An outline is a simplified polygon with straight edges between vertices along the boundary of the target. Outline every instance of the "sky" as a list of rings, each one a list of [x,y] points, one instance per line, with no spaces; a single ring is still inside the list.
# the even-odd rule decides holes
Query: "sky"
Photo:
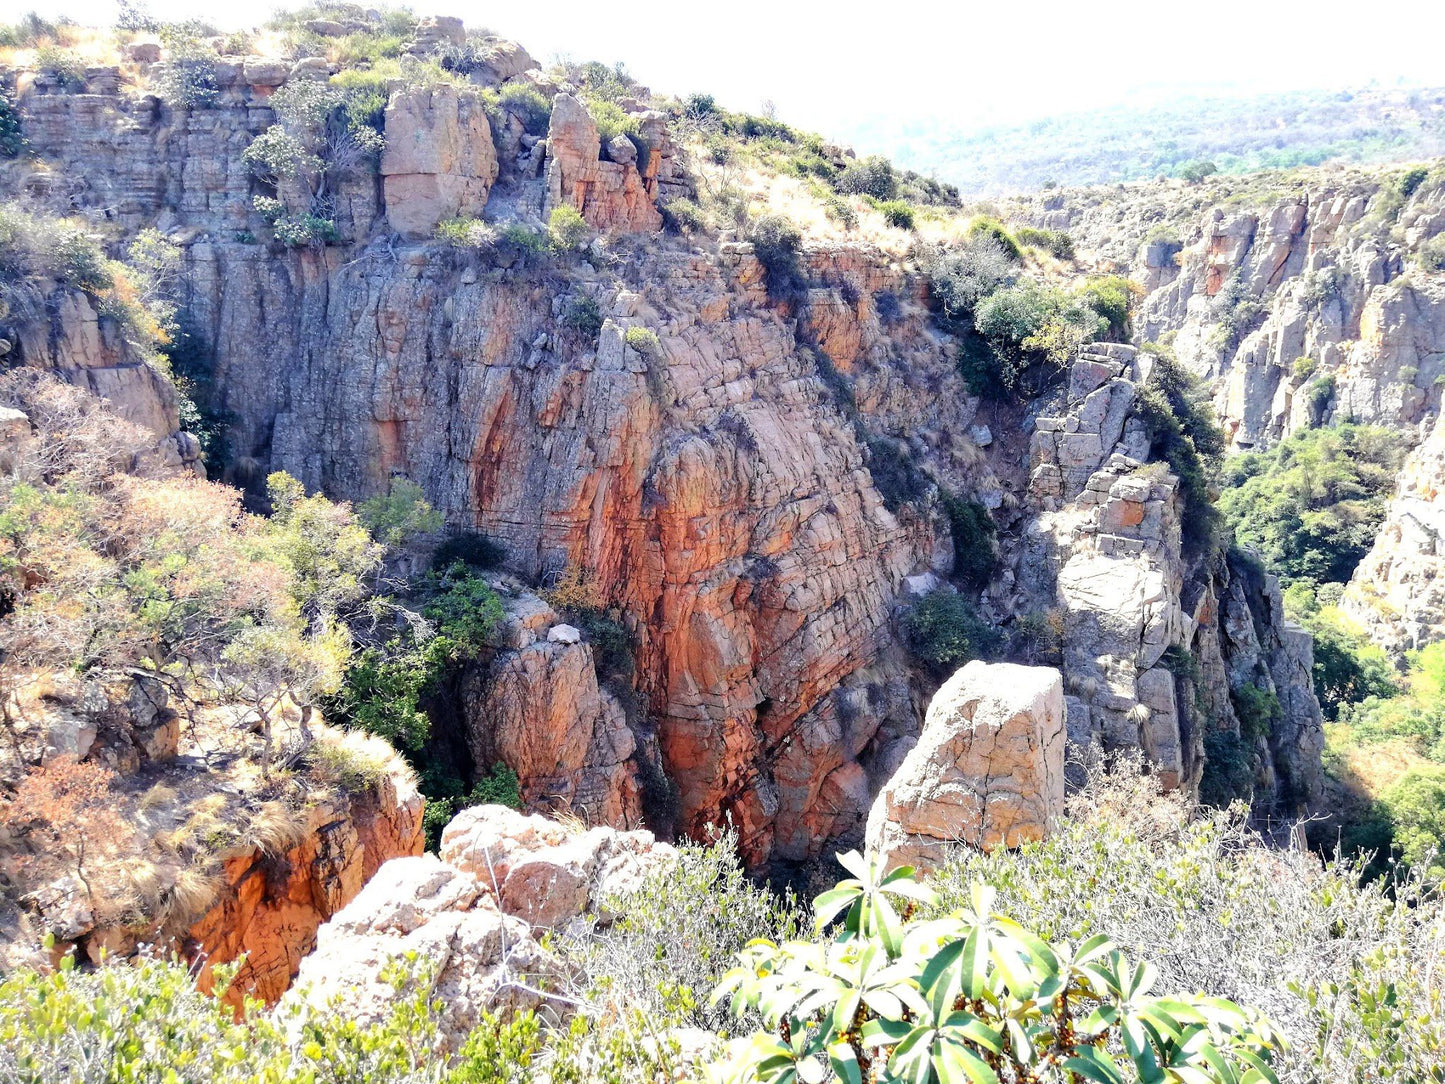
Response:
[[[1445,84],[1445,0],[1380,0],[1368,5],[1325,0],[1210,0],[1206,3],[1130,0],[1099,2],[1018,0],[936,2],[734,2],[635,3],[630,0],[416,0],[410,6],[422,13],[451,14],[519,41],[541,62],[563,55],[580,60],[623,61],[632,75],[657,93],[706,91],[728,108],[756,111],[766,99],[774,102],[781,120],[846,141],[862,118],[929,117],[965,130],[997,123],[1018,123],[1121,103],[1150,104],[1178,93],[1246,93],[1312,88],[1354,88],[1370,83]],[[263,21],[274,3],[218,3],[214,0],[149,0],[148,10],[161,19],[201,17],[231,30]],[[0,21],[11,21],[32,7],[90,24],[112,22],[116,0],[0,0]]]

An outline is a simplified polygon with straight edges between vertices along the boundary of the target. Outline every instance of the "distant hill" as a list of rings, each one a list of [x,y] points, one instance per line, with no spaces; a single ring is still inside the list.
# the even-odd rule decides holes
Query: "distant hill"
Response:
[[[1445,153],[1445,88],[1371,88],[1352,91],[1306,91],[1242,97],[1184,97],[1164,105],[1143,108],[1123,106],[1058,116],[1025,125],[970,129],[966,125],[925,117],[900,123],[898,118],[862,119],[848,135],[861,151],[886,153],[901,165],[958,185],[964,193],[993,194],[1059,185],[1071,186],[1179,176],[1194,162],[1211,162],[1221,172],[1236,173],[1337,161],[1354,163],[1411,160]]]

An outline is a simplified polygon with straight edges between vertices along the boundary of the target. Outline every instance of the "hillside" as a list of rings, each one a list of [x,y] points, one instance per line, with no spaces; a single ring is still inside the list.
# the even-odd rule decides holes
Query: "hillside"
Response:
[[[1445,165],[1325,167],[1045,192],[989,201],[703,95],[667,99],[600,63],[539,64],[523,46],[450,19],[338,4],[285,13],[251,32],[219,35],[201,22],[86,29],[27,20],[0,33],[0,782],[0,1032],[20,1038],[0,1066],[25,1081],[80,1078],[74,1044],[99,1046],[116,1079],[152,1073],[155,1049],[180,1050],[198,1078],[443,1081],[638,1079],[735,1079],[954,1080],[976,1061],[1002,1080],[1155,1079],[1155,1061],[1198,1069],[1186,1080],[1421,1079],[1439,1037],[1437,843],[1445,837],[1437,516],[1445,326]],[[706,1001],[745,943],[757,935],[839,941],[753,951],[733,1008]],[[1380,982],[1407,1008],[1385,1021],[1367,1009]],[[1152,957],[1177,997],[1143,1001]],[[187,967],[241,1016],[196,1001]],[[888,959],[884,995],[846,994]],[[145,1013],[85,1017],[84,1005],[140,1002]],[[822,960],[832,1009],[805,1000]],[[965,1013],[921,1036],[919,1013]],[[811,910],[796,903],[850,874]]]
[[[1314,91],[1223,97],[1178,95],[1163,103],[1146,106],[1121,105],[1078,113],[1066,112],[1025,125],[974,129],[936,117],[865,119],[848,131],[849,138],[892,157],[899,164],[958,186],[967,195],[997,195],[1060,186],[1100,185],[1181,176],[1205,163],[1227,174],[1328,164],[1384,163],[1422,159],[1445,153],[1445,89],[1418,87]]]

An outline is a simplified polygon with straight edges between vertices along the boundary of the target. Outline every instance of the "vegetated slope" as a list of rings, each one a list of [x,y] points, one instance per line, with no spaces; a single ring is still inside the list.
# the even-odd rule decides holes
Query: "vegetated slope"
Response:
[[[860,145],[889,154],[902,165],[956,185],[965,195],[989,195],[1058,186],[1092,185],[1185,175],[1190,167],[1208,163],[1227,174],[1319,164],[1388,162],[1430,157],[1445,151],[1445,88],[1364,88],[1356,90],[1308,91],[1236,97],[1186,97],[1149,107],[1118,106],[1050,117],[1029,124],[973,129],[958,120],[943,117],[865,119],[846,134]]]

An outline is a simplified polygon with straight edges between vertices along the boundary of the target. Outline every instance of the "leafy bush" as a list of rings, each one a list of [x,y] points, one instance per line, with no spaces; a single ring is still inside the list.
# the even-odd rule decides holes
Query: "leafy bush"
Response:
[[[497,231],[490,225],[478,218],[463,216],[446,220],[438,224],[434,233],[437,239],[461,249],[482,250],[488,249],[495,245],[498,239]]]
[[[1429,176],[1429,168],[1422,165],[1409,168],[1396,179],[1396,191],[1402,200],[1407,200],[1416,192]]]
[[[540,136],[547,135],[552,109],[552,102],[532,85],[520,81],[504,85],[498,93],[496,101],[500,108],[517,117],[529,134]]]
[[[913,208],[907,203],[901,200],[891,200],[878,203],[877,209],[882,214],[888,225],[899,229],[910,230],[914,229],[915,221],[915,214]]]
[[[320,247],[340,240],[335,224],[332,220],[310,213],[293,215],[282,215],[273,222],[274,236],[278,242],[288,247]]]
[[[1024,226],[1017,231],[1016,238],[1019,244],[1043,249],[1060,260],[1073,260],[1076,256],[1075,245],[1070,235],[1063,231]]]
[[[925,664],[941,681],[970,660],[990,657],[999,649],[1001,638],[1000,633],[979,616],[973,603],[961,594],[940,590],[930,594],[914,605],[905,619],[909,645],[914,657]]]
[[[1230,696],[1240,727],[1240,736],[1250,741],[1267,737],[1283,715],[1276,693],[1249,682],[1230,690]]]
[[[560,320],[562,326],[589,340],[595,340],[601,330],[604,320],[599,303],[590,295],[578,295],[572,299],[564,310]]]
[[[1006,398],[1038,391],[1068,363],[1084,344],[1099,337],[1106,328],[1106,321],[1074,296],[1025,278],[1014,285],[1000,289],[984,298],[978,305],[974,315],[974,326],[991,350],[974,359],[980,364],[964,370],[972,391],[989,397]],[[1031,388],[1025,388],[1025,378],[1032,370],[1034,377]]]
[[[968,904],[940,918],[911,917],[916,908],[936,906],[939,893],[919,882],[907,865],[886,874],[884,862],[851,852],[838,859],[853,876],[814,900],[816,942],[758,942],[748,947],[713,996],[716,1001],[731,995],[734,1011],[759,1013],[765,1028],[732,1043],[714,1075],[726,1083],[824,1080],[830,1068],[838,1080],[925,1083],[1096,1080],[1107,1082],[1185,1080],[1201,1084],[1279,1084],[1270,1063],[1282,1044],[1274,1026],[1254,1011],[1198,994],[1150,997],[1158,973],[1149,963],[1130,963],[1106,936],[1098,933],[1076,944],[1052,943],[994,909],[998,892],[983,882],[973,883]]]
[[[833,182],[836,189],[841,193],[870,196],[881,201],[894,200],[898,190],[898,180],[892,165],[885,157],[871,156],[863,159],[850,161],[837,175]]]
[[[36,50],[35,61],[37,68],[48,73],[58,81],[64,89],[77,93],[85,91],[84,65],[79,56],[73,51],[58,45],[47,44],[41,46]]]
[[[1107,322],[1107,339],[1119,342],[1128,342],[1132,336],[1131,315],[1134,301],[1139,288],[1126,277],[1118,275],[1092,277],[1076,290],[1076,297]]]
[[[867,464],[873,481],[888,509],[896,513],[903,505],[919,500],[928,492],[929,480],[916,466],[905,443],[888,437],[874,437],[865,441],[868,452]],[[820,351],[819,369],[842,406],[846,398],[846,409],[856,410],[852,388]]]
[[[433,563],[436,567],[448,568],[458,561],[475,568],[490,569],[500,566],[505,560],[507,555],[504,547],[481,532],[453,529],[452,533],[438,546],[433,556]]]
[[[968,586],[978,589],[986,585],[996,566],[995,538],[996,530],[992,517],[987,508],[977,502],[963,500],[945,492],[942,499],[949,521],[954,552],[953,574]]]
[[[1211,312],[1216,322],[1211,340],[1222,350],[1227,353],[1236,347],[1243,336],[1251,330],[1266,310],[1262,300],[1250,291],[1248,284],[1239,273],[1235,271],[1224,283],[1211,303]]]
[[[441,530],[444,516],[427,501],[421,487],[404,477],[392,477],[387,493],[369,498],[358,507],[358,517],[379,543],[393,549],[403,545],[417,534],[429,534]]]
[[[1266,452],[1254,452],[1230,458],[1221,470],[1223,494],[1218,504],[1240,543],[1258,552],[1270,569],[1286,581],[1345,582],[1372,545],[1382,522],[1404,451],[1397,434],[1380,427],[1343,425],[1296,432]]]
[[[924,264],[929,280],[931,296],[946,318],[953,320],[970,317],[983,299],[1001,288],[1012,285],[1019,277],[1016,264],[996,240],[988,236],[981,236],[970,240],[953,249],[931,251],[925,256]]]
[[[769,297],[779,301],[791,299],[803,289],[804,281],[799,259],[799,252],[802,236],[798,228],[784,216],[776,214],[766,214],[751,222],[747,237],[754,246],[755,254],[766,270],[766,284]]]
[[[1164,349],[1145,344],[1159,353],[1154,354],[1154,366],[1149,380],[1137,393],[1135,410],[1148,429],[1151,441],[1151,458],[1162,458],[1179,479],[1184,502],[1182,533],[1186,552],[1197,554],[1220,550],[1224,543],[1220,530],[1220,518],[1209,483],[1224,452],[1224,439],[1203,385]]]
[[[1214,162],[1206,160],[1196,160],[1181,167],[1178,175],[1184,180],[1192,184],[1200,183],[1206,178],[1218,172],[1218,168]]]
[[[966,235],[969,240],[987,239],[992,240],[1009,259],[1016,262],[1022,259],[1022,252],[1017,240],[1004,224],[995,218],[987,216],[980,216],[971,222]]]
[[[681,232],[698,233],[706,229],[707,221],[705,213],[695,201],[685,198],[677,198],[659,206],[668,227]]]
[[[1397,692],[1394,668],[1386,654],[1350,623],[1336,607],[1320,605],[1309,581],[1296,581],[1285,593],[1286,612],[1311,633],[1314,643],[1313,685],[1326,719],[1335,720],[1346,705],[1361,703],[1369,698],[1388,698]]]
[[[521,223],[513,222],[503,228],[498,235],[498,242],[526,254],[535,255],[546,255],[551,250],[551,240],[547,233],[529,227]]]
[[[20,155],[27,145],[23,134],[19,112],[13,100],[4,93],[0,91],[0,157],[14,158]]]
[[[548,233],[554,250],[561,252],[574,252],[585,246],[591,233],[590,227],[577,209],[569,204],[564,204],[554,208],[549,216]]]
[[[641,325],[635,325],[627,328],[624,336],[626,344],[646,358],[655,359],[661,355],[661,345],[658,337],[654,331]]]
[[[605,151],[610,142],[618,136],[625,136],[632,143],[640,162],[644,161],[651,150],[642,135],[640,118],[635,114],[625,112],[616,102],[598,98],[590,98],[587,103],[588,111],[597,127],[600,140]]]
[[[1126,763],[1092,773],[1086,786],[1067,800],[1067,812],[1046,840],[1010,851],[1000,847],[988,855],[961,847],[929,882],[942,899],[927,915],[969,903],[969,886],[981,880],[999,889],[998,909],[1050,941],[1108,934],[1127,954],[1147,954],[1166,988],[1208,991],[1243,1004],[1264,1005],[1288,1042],[1273,1061],[1280,1079],[1292,1084],[1326,1081],[1379,1084],[1415,1084],[1433,1079],[1445,1041],[1445,1019],[1437,1009],[1445,995],[1445,975],[1428,964],[1445,951],[1445,901],[1416,875],[1361,887],[1361,865],[1353,861],[1330,861],[1297,847],[1281,848],[1249,831],[1246,819],[1220,815],[1192,818],[1187,800],[1159,792],[1158,784]]]

